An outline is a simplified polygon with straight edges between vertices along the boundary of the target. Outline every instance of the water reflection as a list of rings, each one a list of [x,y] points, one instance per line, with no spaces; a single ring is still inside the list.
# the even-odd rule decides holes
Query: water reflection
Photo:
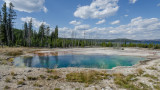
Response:
[[[137,63],[139,61],[144,60],[146,59],[141,57],[125,56],[121,56],[109,55],[111,56],[103,55],[68,55],[52,56],[47,55],[45,56],[40,56],[36,55],[32,57],[19,57],[15,58],[14,63],[15,66],[26,67],[26,66],[29,67],[47,68],[57,68],[72,67],[76,67],[91,68],[95,68],[110,69],[117,66],[131,66]]]

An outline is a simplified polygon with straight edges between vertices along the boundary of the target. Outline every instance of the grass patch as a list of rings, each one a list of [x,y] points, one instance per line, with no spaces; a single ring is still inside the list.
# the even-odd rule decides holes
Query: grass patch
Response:
[[[86,83],[91,84],[98,81],[105,79],[108,79],[110,75],[104,72],[90,71],[86,72],[81,72],[77,73],[77,72],[70,73],[66,75],[66,80],[68,81],[75,82]]]
[[[149,86],[145,84],[140,82],[139,85],[139,87],[143,90],[151,90],[153,89]]]
[[[147,67],[147,69],[152,70],[157,70],[157,68],[153,67]]]
[[[61,78],[60,77],[56,75],[52,78],[57,79]]]
[[[38,80],[38,78],[36,77],[32,77],[30,76],[26,78],[29,80]]]
[[[55,71],[56,70],[49,69],[48,68],[46,72],[49,73],[54,73]]]
[[[13,72],[9,73],[13,76],[15,76],[18,75]]]
[[[4,89],[4,90],[9,89],[11,88],[9,86],[5,86]]]
[[[38,76],[42,79],[43,79],[47,78],[43,75]]]
[[[0,63],[2,65],[7,65],[9,63],[5,60],[2,60]]]
[[[9,62],[13,62],[14,60],[14,58],[9,58],[8,60]]]
[[[146,74],[142,76],[147,77],[148,77],[155,80],[158,80],[158,77],[156,77],[153,75]]]
[[[37,83],[34,83],[33,86],[37,87],[41,87],[43,86]]]
[[[51,75],[46,79],[48,80],[55,79],[59,79],[60,77],[56,75],[55,76]]]
[[[154,85],[154,87],[156,90],[160,90],[160,85]]]
[[[54,90],[62,90],[59,88],[54,88]]]
[[[10,51],[6,53],[6,55],[11,56],[19,56],[23,54],[23,51],[21,50],[14,50],[16,51],[12,50],[14,51]]]
[[[80,88],[76,88],[75,90],[80,90]]]
[[[11,79],[7,78],[5,80],[6,83],[10,83],[11,81]]]
[[[23,81],[19,81],[18,80],[17,85],[25,85],[25,82]]]
[[[118,85],[122,88],[124,88],[134,90],[138,90],[138,87],[133,84],[134,83],[132,82],[137,80],[135,75],[131,75],[133,74],[126,76],[125,76],[122,74],[115,74],[113,75],[114,77],[114,83]]]
[[[137,74],[140,76],[143,74],[144,74],[144,70],[140,69],[142,68],[137,68],[139,69],[136,69]]]

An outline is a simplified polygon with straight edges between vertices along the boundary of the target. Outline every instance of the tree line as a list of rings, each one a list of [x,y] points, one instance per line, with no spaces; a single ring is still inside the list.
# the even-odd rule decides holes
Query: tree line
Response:
[[[14,10],[14,6],[11,2],[9,5],[9,7],[7,7],[6,3],[4,3],[1,10],[0,11],[0,44],[3,48],[4,44],[6,46],[17,46],[34,47],[52,47],[50,48],[57,47],[64,47],[62,48],[69,47],[80,47],[89,46],[98,45],[96,41],[92,40],[76,39],[59,38],[58,35],[58,27],[57,25],[54,31],[51,31],[49,26],[48,26],[43,23],[40,25],[39,30],[33,30],[33,27],[32,18],[28,21],[30,22],[24,22],[23,28],[22,30],[20,29],[13,28],[15,22],[14,21],[16,18],[16,13]]]
[[[16,13],[13,9],[14,7],[12,3],[9,3],[9,7],[8,9],[6,3],[4,3],[2,7],[2,11],[0,11],[0,42],[2,46],[5,45],[9,46],[13,46],[14,44],[14,39],[13,28],[14,20],[16,17]]]

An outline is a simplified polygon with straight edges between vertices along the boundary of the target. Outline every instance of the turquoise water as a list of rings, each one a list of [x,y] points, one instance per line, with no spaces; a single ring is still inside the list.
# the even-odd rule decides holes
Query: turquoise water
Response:
[[[54,68],[58,68],[73,67],[92,68],[97,68],[106,69],[110,69],[117,66],[131,66],[139,62],[140,61],[145,60],[145,58],[132,56],[126,56],[110,55],[70,55],[54,56],[36,56],[38,55],[31,57],[19,57],[15,58],[14,63],[15,66],[22,67],[28,67],[45,68],[50,68],[50,69]]]

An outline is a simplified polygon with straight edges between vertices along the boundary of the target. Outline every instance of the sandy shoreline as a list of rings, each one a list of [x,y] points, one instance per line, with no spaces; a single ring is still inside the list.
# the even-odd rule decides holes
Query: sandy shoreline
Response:
[[[56,88],[60,88],[62,90],[74,90],[78,88],[80,89],[78,90],[93,90],[96,88],[99,90],[119,90],[120,88],[119,86],[114,84],[114,78],[111,78],[106,80],[102,80],[98,83],[94,84],[94,83],[86,87],[84,83],[72,82],[70,82],[66,81],[66,75],[73,72],[77,72],[90,71],[94,70],[95,71],[104,72],[104,71],[109,74],[121,73],[124,75],[135,74],[137,71],[137,69],[142,69],[145,73],[143,74],[150,74],[156,76],[160,81],[160,58],[159,60],[160,55],[160,51],[158,50],[153,50],[137,48],[125,48],[124,50],[120,50],[111,48],[74,48],[70,49],[34,49],[24,53],[23,56],[30,56],[34,54],[49,55],[55,55],[74,54],[83,54],[88,55],[95,54],[114,55],[118,55],[137,56],[149,58],[148,62],[144,61],[142,62],[133,66],[125,67],[119,66],[112,69],[98,69],[94,68],[90,69],[86,68],[70,68],[72,67],[67,68],[63,68],[53,69],[57,71],[56,75],[58,75],[62,78],[55,80],[53,80],[47,81],[39,79],[35,81],[27,81],[27,76],[31,76],[38,77],[41,75],[48,76],[51,74],[47,73],[46,74],[47,69],[41,68],[20,68],[12,66],[6,65],[0,65],[0,89],[4,89],[6,87],[4,86],[8,86],[13,90],[26,90],[28,89],[33,90],[38,89],[42,90],[46,89],[47,90]],[[134,83],[137,83],[142,82],[154,89],[154,84],[148,81],[149,79],[145,77],[140,76],[136,76],[139,80]],[[17,85],[18,81],[22,80],[23,78],[26,84],[27,85]],[[39,85],[44,85],[41,87],[37,87],[33,85],[35,82],[41,84]],[[11,72],[13,72],[17,74],[17,76],[13,76],[17,79],[11,79],[12,77]],[[7,83],[5,81],[6,78],[10,78],[11,82]],[[156,70],[151,70],[147,68],[152,67],[156,68]]]

